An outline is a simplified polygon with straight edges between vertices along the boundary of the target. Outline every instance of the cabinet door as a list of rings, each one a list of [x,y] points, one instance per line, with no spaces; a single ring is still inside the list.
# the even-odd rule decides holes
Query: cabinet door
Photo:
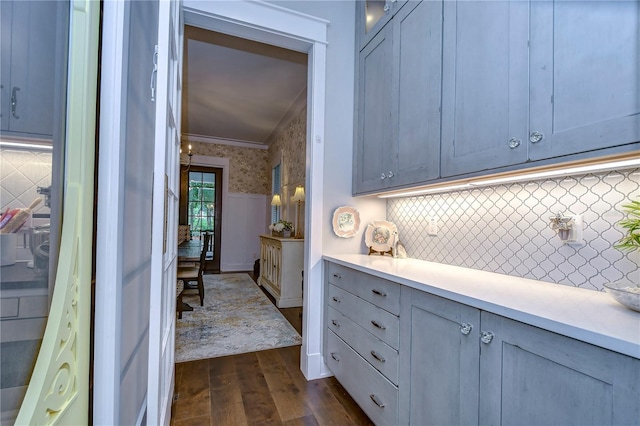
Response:
[[[489,344],[481,344],[480,395],[480,424],[537,425],[609,425],[636,424],[640,418],[640,361],[629,357],[482,311],[482,330],[493,332],[494,338]]]
[[[527,161],[528,89],[528,44],[529,6],[528,1],[444,1],[443,53],[442,172],[443,177],[521,163]]]
[[[13,2],[7,1],[0,1],[0,130],[7,130],[9,125],[9,119],[11,106],[10,102],[11,92],[10,72],[11,56],[11,23],[13,12]]]
[[[470,307],[403,286],[402,293],[400,368],[400,424],[433,425],[449,425],[478,424],[479,339],[480,311]],[[466,335],[467,330],[462,328],[463,323],[471,326]]]
[[[423,1],[418,3],[410,2],[393,17],[393,41],[394,45],[393,76],[394,137],[396,138],[397,155],[392,160],[394,176],[390,179],[391,186],[403,185],[425,181],[439,177],[440,152],[441,62],[442,52],[442,1]]]
[[[559,156],[640,141],[640,38],[638,32],[640,25],[640,3],[636,1],[535,1],[531,7],[531,132],[539,132],[544,138],[530,146],[530,157],[535,160]],[[532,137],[531,142],[538,140]]]
[[[13,132],[43,135],[51,135],[53,131],[54,85],[52,84],[56,61],[56,27],[58,2],[46,1],[19,1],[13,2],[11,49],[10,82],[5,83],[3,78],[3,86],[8,83],[8,87],[3,88],[3,92],[8,89],[8,95],[13,104],[8,110],[3,110],[3,125],[6,113],[9,117],[8,126],[2,129]]]
[[[357,101],[356,136],[353,189],[355,193],[367,192],[385,188],[388,182],[387,175],[391,162],[390,157],[391,129],[391,96],[392,76],[391,72],[392,50],[392,26],[386,25],[359,55],[359,67],[357,87]]]

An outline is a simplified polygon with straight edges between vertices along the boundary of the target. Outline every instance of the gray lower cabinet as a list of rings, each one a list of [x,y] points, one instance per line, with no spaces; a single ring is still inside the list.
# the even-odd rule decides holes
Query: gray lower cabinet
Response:
[[[326,266],[325,300],[325,329],[324,356],[328,367],[343,386],[374,423],[382,425],[398,425],[399,345],[399,328],[400,286],[396,283],[370,276],[329,262]]]
[[[414,184],[439,177],[440,151],[440,115],[442,32],[442,1],[411,1],[406,3],[372,39],[359,54],[357,84],[353,190],[355,194],[371,192]]]
[[[413,289],[403,286],[401,301],[401,325],[399,409],[399,423],[427,425],[439,424],[572,425],[608,425],[637,424],[640,417],[640,360],[612,352],[604,349]]]
[[[408,288],[402,288],[402,295],[400,368],[400,424],[429,425],[471,425],[478,424],[478,405],[480,312],[476,309],[419,291]]]

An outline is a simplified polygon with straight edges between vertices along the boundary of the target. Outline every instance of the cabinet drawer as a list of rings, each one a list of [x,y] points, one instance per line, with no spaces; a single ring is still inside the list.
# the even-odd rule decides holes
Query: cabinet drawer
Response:
[[[400,285],[396,283],[364,273],[339,265],[329,263],[329,275],[328,279],[329,283],[333,284],[374,304],[398,316],[400,311]]]
[[[337,379],[374,423],[382,425],[393,425],[398,424],[398,389],[331,331],[329,329],[327,339],[327,351],[325,358],[328,366]]]
[[[352,320],[357,324],[377,337],[395,349],[398,349],[399,341],[399,318],[380,308],[336,286],[330,285],[328,305]]]
[[[351,320],[333,308],[329,307],[327,318],[327,327],[340,337],[360,355],[392,382],[397,385],[398,383],[398,351],[392,348],[373,335],[364,330]]]

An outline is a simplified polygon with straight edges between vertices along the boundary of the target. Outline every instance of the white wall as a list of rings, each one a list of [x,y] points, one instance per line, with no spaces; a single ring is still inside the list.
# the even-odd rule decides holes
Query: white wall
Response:
[[[328,43],[326,53],[327,68],[326,73],[325,144],[324,171],[323,220],[324,224],[322,237],[324,253],[366,253],[363,236],[363,231],[371,220],[386,219],[386,201],[375,198],[352,198],[352,174],[354,111],[355,47],[355,1],[269,1],[271,3],[330,21],[328,28]],[[334,210],[338,207],[347,205],[359,209],[361,221],[360,231],[355,237],[348,239],[339,238],[333,232],[331,224]]]
[[[259,235],[265,233],[265,226],[264,219],[267,214],[267,195],[257,194],[230,193],[226,197],[226,204],[224,208],[229,219],[225,221],[222,233],[221,268],[222,272],[253,270],[254,262],[260,255],[260,242]]]

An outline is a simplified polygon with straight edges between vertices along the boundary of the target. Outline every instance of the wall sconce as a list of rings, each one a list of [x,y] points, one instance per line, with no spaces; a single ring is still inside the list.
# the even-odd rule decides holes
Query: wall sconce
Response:
[[[271,205],[275,207],[276,211],[276,223],[280,218],[280,217],[278,213],[278,207],[281,206],[281,200],[280,195],[276,193],[275,195],[274,193],[271,203]]]
[[[291,200],[297,203],[297,207],[296,224],[295,228],[296,230],[295,234],[295,238],[302,239],[301,224],[301,205],[305,200],[304,186],[297,186],[294,194]]]
[[[192,150],[192,146],[190,143],[188,146],[188,152],[187,154],[189,158],[188,164],[185,170],[185,171],[189,171],[190,170],[193,153]],[[182,148],[180,148],[180,154],[182,154]]]
[[[561,240],[565,243],[582,244],[582,238],[583,223],[581,215],[572,215],[566,216],[558,212],[556,215],[549,218],[551,223],[551,228],[556,231]]]

